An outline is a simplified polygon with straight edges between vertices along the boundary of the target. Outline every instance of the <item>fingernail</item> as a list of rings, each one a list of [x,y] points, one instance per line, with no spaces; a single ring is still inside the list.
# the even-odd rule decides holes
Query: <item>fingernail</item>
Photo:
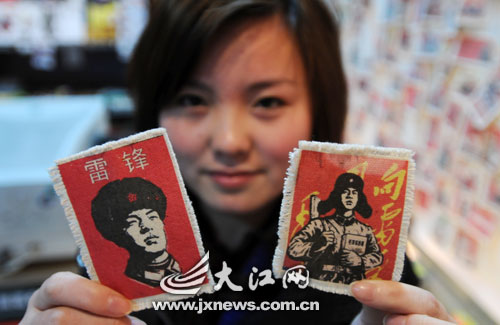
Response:
[[[122,297],[113,295],[108,298],[108,310],[109,310],[116,314],[121,315],[129,314],[131,311],[132,307],[130,302],[126,299]]]
[[[352,293],[356,299],[365,301],[369,301],[373,299],[373,293],[375,289],[375,286],[371,283],[367,281],[356,281],[351,284],[351,291]]]

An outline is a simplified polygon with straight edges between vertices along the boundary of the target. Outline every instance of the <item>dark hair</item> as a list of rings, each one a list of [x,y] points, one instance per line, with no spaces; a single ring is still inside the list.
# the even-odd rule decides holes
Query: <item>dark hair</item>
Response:
[[[91,203],[91,212],[96,228],[104,238],[114,242],[118,245],[123,247],[127,247],[128,243],[124,234],[123,230],[126,226],[126,220],[130,212],[146,208],[154,210],[158,213],[161,220],[165,220],[167,201],[165,195],[159,187],[144,179],[136,177],[137,178],[125,178],[121,180],[115,180],[103,186]]]
[[[347,107],[347,87],[344,74],[339,46],[339,31],[329,10],[320,0],[156,0],[151,3],[149,21],[134,51],[129,67],[129,85],[136,108],[136,123],[139,131],[157,127],[160,110],[172,102],[199,62],[201,53],[208,47],[222,30],[245,19],[268,17],[277,14],[281,15],[296,41],[303,60],[313,108],[313,140],[322,141],[341,142]]]
[[[358,194],[358,201],[354,210],[360,214],[364,218],[369,218],[372,213],[372,207],[368,204],[367,199],[363,191],[364,185],[363,179],[358,175],[351,173],[344,173],[339,176],[336,181],[334,187],[327,200],[320,202],[318,206],[318,213],[324,214],[334,208],[338,211],[345,210],[341,197],[342,193],[348,188],[353,188],[357,190]]]

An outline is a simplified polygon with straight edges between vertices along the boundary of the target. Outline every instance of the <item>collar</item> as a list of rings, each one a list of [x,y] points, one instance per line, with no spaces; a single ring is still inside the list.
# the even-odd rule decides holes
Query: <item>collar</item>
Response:
[[[347,217],[347,218],[337,213],[335,213],[332,217],[336,223],[337,222],[339,225],[344,226],[349,226],[356,222],[356,217],[355,219],[354,213],[351,217]]]

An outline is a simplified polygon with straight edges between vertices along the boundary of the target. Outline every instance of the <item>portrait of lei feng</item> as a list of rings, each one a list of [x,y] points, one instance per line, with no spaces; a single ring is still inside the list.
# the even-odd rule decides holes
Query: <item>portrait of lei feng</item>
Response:
[[[162,190],[151,182],[141,178],[126,178],[108,183],[101,188],[91,204],[91,212],[96,228],[104,238],[127,250],[130,255],[124,274],[128,277],[153,287],[159,286],[162,278],[168,275],[181,272],[179,265],[173,256],[167,252],[167,238],[164,228],[164,220],[166,216],[167,199]]]
[[[333,190],[327,199],[322,201],[315,196],[318,215],[326,214],[326,216],[314,218],[312,212],[309,222],[299,231],[293,237],[287,249],[288,256],[293,259],[303,261],[312,278],[325,281],[347,284],[365,278],[365,271],[383,264],[383,257],[372,228],[357,219],[356,214],[366,219],[371,216],[372,210],[363,191],[364,183],[362,178],[355,174],[349,173],[344,173],[337,178]]]

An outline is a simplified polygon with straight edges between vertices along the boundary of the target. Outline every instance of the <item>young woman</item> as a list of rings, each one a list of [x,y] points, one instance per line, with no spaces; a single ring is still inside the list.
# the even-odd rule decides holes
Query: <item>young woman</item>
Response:
[[[157,0],[152,2],[150,21],[135,51],[131,65],[131,89],[136,105],[139,130],[162,126],[166,128],[175,151],[185,183],[190,191],[205,247],[210,253],[210,264],[213,271],[220,271],[223,260],[232,268],[231,281],[243,285],[254,267],[260,270],[269,269],[277,240],[276,232],[283,180],[288,163],[288,154],[299,140],[340,141],[346,112],[346,87],[339,50],[338,31],[327,9],[320,0]],[[380,323],[386,314],[388,322],[431,320],[439,323],[450,319],[444,308],[427,292],[416,287],[395,282],[361,281],[351,286],[355,298],[327,293],[312,289],[283,289],[277,280],[275,284],[238,292],[223,290],[203,298],[208,300],[278,301],[282,300],[319,301],[321,310],[315,312],[289,312],[212,311],[197,315],[195,311],[157,312],[149,310],[140,315],[150,323],[199,324],[310,323],[316,321],[344,324],[350,322],[361,309],[360,301],[366,306],[355,320],[360,323]],[[127,324],[130,302],[108,288],[73,274],[59,273],[49,278],[32,297],[22,324],[28,324],[54,320],[74,324]]]

